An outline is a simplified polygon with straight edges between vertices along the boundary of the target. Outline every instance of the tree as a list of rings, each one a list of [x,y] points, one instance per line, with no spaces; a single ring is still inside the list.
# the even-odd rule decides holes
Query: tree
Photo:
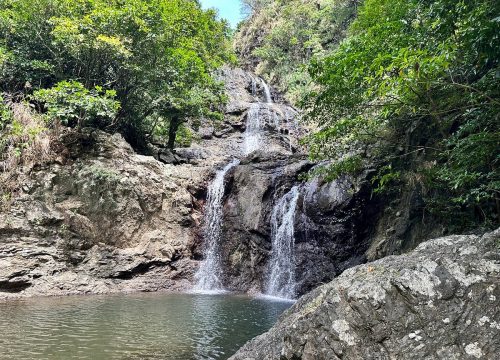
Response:
[[[49,88],[62,81],[77,81],[90,91],[99,85],[104,91],[111,90],[116,91],[116,99],[121,105],[115,122],[107,125],[121,131],[132,144],[139,148],[155,133],[158,127],[171,125],[170,147],[180,123],[192,116],[203,114],[208,118],[215,116],[219,105],[224,99],[222,88],[215,78],[215,70],[225,62],[234,60],[229,44],[229,28],[226,22],[216,20],[216,13],[211,10],[203,11],[198,1],[185,0],[0,0],[0,52],[2,76],[0,83],[2,90],[10,92],[28,92],[38,89]]]
[[[486,224],[499,223],[500,203],[500,176],[498,171],[500,134],[500,87],[498,79],[500,72],[500,2],[489,0],[471,2],[451,0],[366,0],[359,10],[358,17],[349,30],[349,36],[327,57],[313,60],[309,71],[317,86],[317,91],[311,92],[302,106],[311,109],[307,117],[321,129],[310,138],[311,156],[316,159],[337,159],[336,163],[325,171],[335,175],[339,170],[356,172],[369,164],[378,168],[379,174],[375,179],[384,179],[382,186],[387,187],[387,179],[401,178],[421,182],[423,187],[435,190],[427,192],[426,209],[456,222],[463,228],[469,227],[473,217]]]

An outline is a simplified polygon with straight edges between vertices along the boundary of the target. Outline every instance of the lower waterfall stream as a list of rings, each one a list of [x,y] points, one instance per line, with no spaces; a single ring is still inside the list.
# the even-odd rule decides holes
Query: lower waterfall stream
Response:
[[[274,207],[271,220],[272,236],[272,247],[271,258],[269,264],[269,276],[266,291],[266,295],[287,299],[295,299],[295,268],[294,245],[295,245],[294,232],[295,212],[299,195],[299,189],[295,185],[291,190],[280,199]]]
[[[239,160],[233,160],[222,169],[218,171],[213,181],[209,186],[208,191],[205,214],[205,222],[203,231],[203,235],[205,243],[205,259],[202,263],[196,275],[197,283],[195,287],[195,291],[222,291],[224,290],[221,278],[222,273],[220,248],[221,238],[221,230],[223,214],[222,207],[223,207],[224,185],[224,180],[228,171],[239,164]]]

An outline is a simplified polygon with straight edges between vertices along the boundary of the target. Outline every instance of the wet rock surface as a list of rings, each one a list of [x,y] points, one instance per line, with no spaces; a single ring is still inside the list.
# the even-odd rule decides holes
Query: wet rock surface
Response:
[[[450,236],[422,243],[412,252],[406,255],[392,256],[347,270],[336,279],[304,296],[289,310],[281,318],[271,330],[249,342],[233,356],[231,360],[290,359],[460,359],[494,359],[500,352],[500,230],[481,236]]]
[[[277,153],[255,152],[246,158],[237,166],[228,180],[228,184],[224,223],[224,250],[223,257],[226,261],[226,284],[229,289],[240,291],[265,292],[269,266],[271,246],[271,218],[273,207],[294,185],[299,184],[299,196],[295,218],[295,244],[296,286],[297,294],[301,295],[320,284],[327,282],[347,268],[364,262],[375,220],[376,205],[369,203],[370,191],[365,179],[344,178],[328,183],[317,178],[308,182],[303,182],[298,179],[314,165],[303,155],[286,155]]]

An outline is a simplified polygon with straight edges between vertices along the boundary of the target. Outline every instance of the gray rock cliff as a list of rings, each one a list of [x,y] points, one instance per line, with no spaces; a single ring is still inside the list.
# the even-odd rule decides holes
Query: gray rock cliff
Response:
[[[370,235],[374,228],[376,207],[368,201],[370,193],[366,180],[358,179],[359,183],[349,178],[344,178],[328,183],[317,178],[306,183],[298,179],[314,165],[303,154],[289,155],[276,153],[256,152],[247,157],[235,169],[228,180],[227,199],[225,204],[223,256],[226,261],[226,284],[228,288],[237,291],[264,292],[269,269],[271,245],[271,214],[275,205],[294,185],[298,185],[300,194],[295,216],[295,258],[297,287],[297,293],[301,295],[321,284],[329,281],[346,269],[365,261],[365,252],[369,246]]]

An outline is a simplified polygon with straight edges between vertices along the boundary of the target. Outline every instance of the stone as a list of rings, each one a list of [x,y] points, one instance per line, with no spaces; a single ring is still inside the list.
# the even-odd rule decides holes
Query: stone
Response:
[[[179,276],[173,270],[180,259],[190,258],[195,231],[190,227],[186,228],[186,222],[200,214],[200,208],[193,207],[192,196],[187,189],[194,186],[202,186],[211,169],[203,163],[197,171],[192,171],[192,164],[176,165],[176,174],[168,173],[167,166],[151,157],[136,154],[120,135],[112,135],[96,130],[83,129],[81,133],[74,134],[74,130],[68,129],[63,132],[60,140],[72,160],[60,165],[56,163],[34,170],[20,178],[20,183],[30,183],[29,191],[13,199],[10,210],[0,213],[0,298],[12,298],[29,296],[104,293],[123,291],[152,291],[184,288],[188,287],[190,278],[173,280],[168,274]],[[206,161],[207,154],[199,149],[181,151],[184,156]],[[186,266],[197,267],[196,262],[188,262]],[[183,272],[191,277],[194,270]]]
[[[210,126],[205,126],[207,127],[201,127],[198,131],[199,136],[200,134],[201,139],[208,140],[213,138],[215,130],[214,127]]]
[[[269,152],[257,151],[244,158],[229,176],[226,201],[223,234],[223,259],[225,259],[225,285],[231,290],[249,292],[265,292],[271,247],[271,236],[270,219],[274,204],[297,183],[297,179],[314,165],[303,155],[298,154],[293,156]],[[377,207],[369,202],[370,192],[366,185],[355,186],[352,178],[344,178],[328,183],[317,178],[299,185],[300,192],[295,219],[296,288],[299,295],[303,294],[321,284],[327,282],[347,268],[361,263],[366,260],[364,255],[370,244],[369,234],[374,227]]]
[[[167,149],[161,149],[158,153],[158,160],[159,160],[164,163],[169,164],[177,164],[178,162],[178,160],[173,152]]]
[[[408,255],[393,256],[349,269],[328,284],[321,286],[304,296],[285,313],[271,330],[247,343],[230,360],[272,360],[312,359],[319,360],[352,359],[494,359],[500,352],[499,324],[500,320],[500,260],[489,255],[499,253],[500,234],[499,230],[480,236],[451,236],[424,242]],[[472,245],[477,250],[471,254],[468,250]]]

